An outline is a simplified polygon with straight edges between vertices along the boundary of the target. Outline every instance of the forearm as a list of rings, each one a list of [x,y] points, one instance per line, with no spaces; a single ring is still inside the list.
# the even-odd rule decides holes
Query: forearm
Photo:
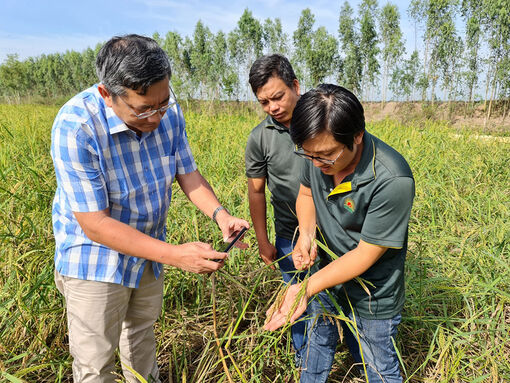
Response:
[[[87,225],[85,232],[88,238],[112,249],[124,254],[162,263],[174,266],[176,266],[176,246],[167,243],[151,237],[130,226],[115,219],[107,215],[104,215],[92,225]]]
[[[386,248],[373,245],[360,241],[357,247],[338,258],[325,267],[318,271],[310,277],[307,286],[307,295],[310,296],[314,295],[321,291],[346,282],[355,278],[367,271],[385,252]]]
[[[177,175],[176,178],[184,193],[191,202],[206,215],[212,218],[213,212],[220,204],[212,188],[206,179],[202,176],[198,170],[191,173],[182,175]]]
[[[250,213],[258,244],[269,242],[267,230],[267,221],[266,204],[265,193],[249,192],[249,203]]]
[[[316,215],[315,208],[312,197],[310,189],[305,187],[302,184],[296,201],[296,212],[299,224],[299,229],[300,235],[302,235],[314,237],[316,228]]]

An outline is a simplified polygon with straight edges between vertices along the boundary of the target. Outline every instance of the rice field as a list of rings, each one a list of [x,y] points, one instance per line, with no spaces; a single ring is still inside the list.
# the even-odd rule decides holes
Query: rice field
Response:
[[[440,122],[418,121],[404,124],[388,119],[368,125],[368,130],[393,146],[404,155],[413,169],[417,191],[410,224],[406,290],[407,298],[397,342],[406,382],[509,382],[510,375],[510,142],[478,138],[483,132],[455,131]],[[55,187],[55,179],[49,152],[51,126],[58,107],[28,105],[0,105],[0,382],[71,382],[71,359],[68,352],[66,323],[62,298],[53,283],[53,259],[54,245],[51,223],[51,204]],[[247,251],[234,250],[226,266],[212,278],[167,268],[163,313],[157,324],[158,356],[162,376],[165,382],[297,382],[288,330],[268,334],[262,329],[267,309],[276,292],[281,288],[279,273],[260,263],[252,230],[246,237],[251,246]],[[210,182],[223,204],[236,215],[249,219],[246,182],[244,174],[244,146],[249,132],[262,116],[247,106],[185,108],[189,140],[200,170]],[[175,188],[168,224],[168,242],[175,243],[199,240],[218,246],[222,237],[215,224],[202,214]],[[330,382],[360,382],[351,369],[353,362],[345,346],[339,343]]]

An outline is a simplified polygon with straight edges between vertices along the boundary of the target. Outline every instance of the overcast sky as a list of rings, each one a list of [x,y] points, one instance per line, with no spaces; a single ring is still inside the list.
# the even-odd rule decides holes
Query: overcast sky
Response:
[[[8,54],[18,54],[19,58],[24,59],[28,57],[71,50],[81,51],[107,40],[114,35],[133,33],[148,35],[158,32],[163,36],[169,31],[176,31],[185,36],[191,36],[196,23],[200,20],[214,32],[221,30],[227,33],[234,29],[244,10],[248,8],[260,22],[267,18],[280,18],[284,29],[291,37],[296,28],[302,9],[310,8],[316,19],[315,27],[324,26],[337,38],[338,18],[343,1],[319,0],[261,0],[255,1],[207,0],[100,0],[75,1],[71,0],[0,0],[0,63],[4,61]],[[401,26],[406,42],[408,55],[414,47],[414,27],[407,17],[408,1],[399,0],[391,2],[398,5],[401,16]],[[360,0],[348,0],[357,15]],[[386,5],[386,1],[380,2],[379,7]]]

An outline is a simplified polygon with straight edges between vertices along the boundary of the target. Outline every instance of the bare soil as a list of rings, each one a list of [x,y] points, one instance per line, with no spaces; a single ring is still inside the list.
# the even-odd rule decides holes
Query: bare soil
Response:
[[[505,109],[503,104],[495,105],[492,113],[490,119],[486,118],[486,106],[482,103],[472,105],[461,102],[447,103],[397,102],[387,102],[383,105],[379,102],[364,102],[365,115],[368,122],[380,121],[387,118],[399,121],[403,123],[426,120],[439,121],[445,122],[455,128],[468,129],[489,134],[501,134],[510,133],[510,117]]]

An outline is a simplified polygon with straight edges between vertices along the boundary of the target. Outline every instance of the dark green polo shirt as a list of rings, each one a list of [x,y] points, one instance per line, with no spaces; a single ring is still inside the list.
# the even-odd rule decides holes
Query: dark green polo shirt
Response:
[[[299,178],[304,160],[293,153],[294,145],[290,137],[289,129],[280,124],[268,115],[261,123],[252,130],[249,136],[246,148],[245,156],[246,176],[250,178],[256,178],[265,177],[268,188],[271,193],[271,200],[274,210],[275,229],[276,235],[291,240],[298,225],[295,210],[295,204],[300,185]]]
[[[303,185],[311,188],[316,211],[318,229],[317,238],[339,257],[356,247],[361,239],[368,243],[389,248],[375,264],[360,276],[370,291],[369,296],[361,284],[355,279],[333,288],[338,301],[345,311],[350,311],[346,295],[346,291],[351,303],[361,317],[373,319],[389,319],[401,311],[404,301],[404,265],[407,248],[408,223],[414,196],[414,180],[409,166],[403,157],[391,147],[366,131],[363,139],[364,145],[361,159],[354,172],[346,178],[335,189],[333,177],[324,174],[309,161],[303,168],[300,181]],[[320,251],[313,272],[329,264],[333,260],[324,251]]]

